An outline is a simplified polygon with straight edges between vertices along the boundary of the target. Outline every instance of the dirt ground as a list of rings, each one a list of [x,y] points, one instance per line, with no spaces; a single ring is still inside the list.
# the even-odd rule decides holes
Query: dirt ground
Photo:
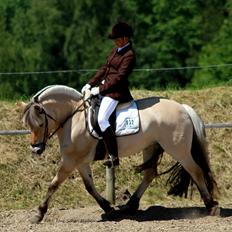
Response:
[[[54,231],[59,232],[70,232],[79,231],[83,232],[118,231],[118,232],[125,231],[135,232],[142,231],[155,231],[164,232],[168,231],[177,232],[185,231],[197,232],[232,231],[232,209],[228,208],[221,208],[220,216],[207,216],[204,207],[198,207],[169,208],[161,206],[152,206],[139,210],[133,215],[120,214],[117,210],[113,215],[106,217],[101,210],[96,206],[87,207],[75,209],[50,209],[41,224],[32,224],[30,220],[36,212],[33,210],[20,210],[4,211],[0,212],[0,231],[19,232],[38,232],[36,231],[50,232]]]

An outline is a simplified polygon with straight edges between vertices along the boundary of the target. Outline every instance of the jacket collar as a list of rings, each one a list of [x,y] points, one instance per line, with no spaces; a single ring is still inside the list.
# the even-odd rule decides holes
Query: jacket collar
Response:
[[[120,51],[116,51],[116,53],[122,55],[126,53],[127,51],[132,49],[132,46],[130,42],[129,43],[129,44],[121,49]]]

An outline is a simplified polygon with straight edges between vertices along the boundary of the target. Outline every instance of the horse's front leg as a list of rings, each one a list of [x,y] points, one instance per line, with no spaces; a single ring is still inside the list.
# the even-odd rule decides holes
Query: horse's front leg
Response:
[[[81,176],[85,185],[86,189],[91,196],[96,200],[99,205],[105,212],[106,213],[108,213],[114,210],[114,208],[110,206],[110,203],[99,194],[96,190],[93,182],[92,173],[89,165],[88,164],[84,164],[80,166],[79,165],[78,169]]]
[[[142,196],[152,181],[156,175],[154,168],[150,168],[145,170],[144,171],[144,176],[142,181],[136,190],[130,198],[128,202],[124,205],[120,207],[122,211],[127,212],[129,212],[137,210],[139,207],[140,200]]]
[[[47,211],[49,203],[53,194],[55,193],[58,188],[70,174],[75,168],[75,166],[73,165],[71,166],[69,162],[69,166],[67,163],[63,162],[60,167],[56,175],[50,184],[45,198],[43,202],[39,205],[37,214],[34,217],[31,222],[33,223],[37,223],[41,222],[45,215]]]

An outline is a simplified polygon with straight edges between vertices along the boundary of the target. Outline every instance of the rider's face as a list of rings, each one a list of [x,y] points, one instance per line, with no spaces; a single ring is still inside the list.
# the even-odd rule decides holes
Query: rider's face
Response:
[[[116,38],[114,41],[117,47],[122,47],[127,44],[129,40],[128,37],[119,37],[121,38]]]

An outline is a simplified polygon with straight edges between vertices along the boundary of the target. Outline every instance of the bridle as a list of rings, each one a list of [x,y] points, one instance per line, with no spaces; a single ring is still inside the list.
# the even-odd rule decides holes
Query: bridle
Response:
[[[64,124],[78,112],[80,112],[84,110],[88,107],[86,104],[86,102],[88,102],[90,98],[84,99],[82,98],[83,101],[82,102],[75,110],[62,121],[52,133],[48,134],[49,133],[48,126],[48,118],[49,118],[55,122],[57,123],[57,120],[51,116],[51,115],[46,112],[41,103],[34,101],[34,103],[36,103],[40,105],[41,107],[41,111],[38,113],[44,115],[45,119],[44,133],[42,142],[34,144],[31,144],[32,149],[33,148],[38,148],[39,146],[42,150],[43,151],[45,149],[47,140],[53,137],[53,135],[55,135],[59,129],[63,128]],[[84,109],[81,109],[82,106],[84,106]]]
[[[41,149],[44,150],[46,146],[46,142],[48,138],[49,140],[53,135],[54,134],[48,135],[48,118],[52,119],[53,121],[57,122],[57,120],[52,117],[52,116],[47,113],[43,107],[42,105],[41,107],[41,112],[40,110],[39,114],[43,114],[45,117],[45,123],[44,130],[43,141],[39,143],[33,144],[31,142],[31,147],[34,148],[39,147],[43,148]]]

